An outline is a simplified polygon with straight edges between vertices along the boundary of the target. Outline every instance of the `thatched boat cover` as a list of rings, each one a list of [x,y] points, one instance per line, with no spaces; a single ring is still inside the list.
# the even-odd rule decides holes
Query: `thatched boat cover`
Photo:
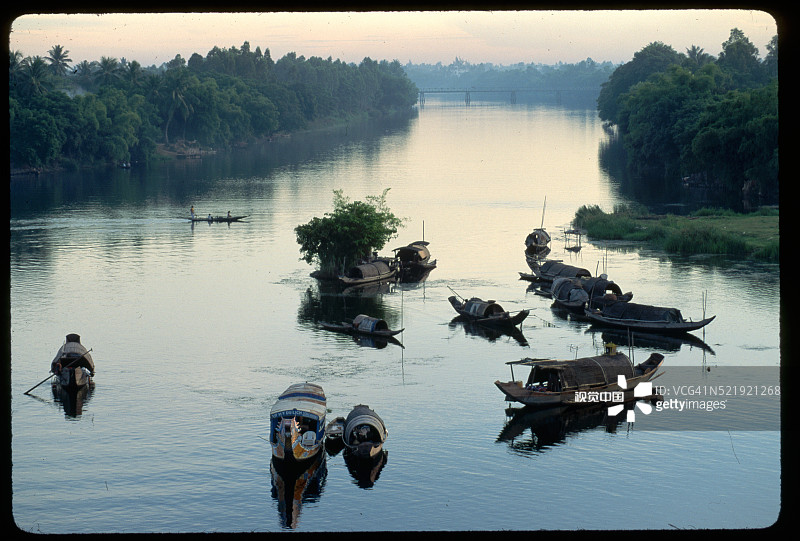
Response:
[[[616,383],[619,375],[623,375],[626,379],[633,377],[633,367],[627,356],[621,353],[610,355],[604,355],[568,360],[530,359],[515,361],[508,364],[519,364],[533,367],[527,383],[552,380],[551,374],[560,381],[560,391],[566,391],[571,389],[602,384],[606,385]]]
[[[526,238],[525,243],[526,247],[542,247],[549,243],[551,239],[548,233],[543,229],[534,229]]]
[[[469,314],[476,317],[487,317],[494,314],[504,313],[503,307],[493,301],[484,301],[481,299],[473,297],[465,302],[462,309]]]
[[[351,268],[347,273],[347,277],[359,279],[377,277],[390,274],[391,271],[387,263],[383,261],[375,261],[370,263],[359,265]]]
[[[622,295],[623,293],[620,287],[615,283],[602,276],[581,279],[581,287],[592,297],[598,297],[610,293],[616,295]]]
[[[388,330],[388,325],[385,320],[368,316],[363,314],[359,314],[354,318],[353,323],[354,327],[360,331],[365,332]]]
[[[427,247],[428,241],[418,241],[403,247],[394,249],[397,259],[403,262],[420,262],[427,261],[431,255],[429,250]]]
[[[76,367],[82,367],[87,369],[94,374],[95,366],[91,354],[80,342],[80,336],[74,333],[71,333],[66,336],[66,341],[57,352],[51,364],[51,369],[55,369],[56,365],[60,363],[63,367],[69,364],[75,359],[83,355],[80,361],[70,366]]]
[[[584,288],[583,280],[578,278],[556,278],[553,282],[551,290],[553,297],[563,302],[577,303],[589,301],[589,293]]]
[[[670,308],[639,304],[628,302],[615,302],[605,306],[600,315],[609,318],[642,321],[647,321],[671,323],[683,322],[684,320],[679,310],[675,308]]]
[[[581,268],[554,261],[546,261],[539,266],[539,272],[544,275],[556,277],[591,277],[591,273],[586,269]]]

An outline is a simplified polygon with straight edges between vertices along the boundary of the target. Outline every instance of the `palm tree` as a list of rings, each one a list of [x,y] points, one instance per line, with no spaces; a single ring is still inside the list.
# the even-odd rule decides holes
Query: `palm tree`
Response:
[[[47,93],[52,85],[51,74],[45,61],[42,57],[37,55],[33,57],[28,57],[23,60],[21,64],[21,86],[23,91],[33,95],[42,95]]]
[[[135,60],[125,65],[124,73],[124,77],[131,87],[137,87],[142,86],[144,73],[141,66],[138,61]]]
[[[20,51],[9,51],[9,75],[10,79],[13,75],[20,73],[23,55]]]
[[[69,51],[65,50],[61,45],[55,45],[48,52],[49,56],[45,59],[50,63],[50,67],[55,76],[64,77],[69,67],[68,63],[73,61],[68,57]]]
[[[106,85],[120,78],[119,61],[115,58],[102,56],[100,61],[97,65],[97,69],[95,73],[95,78],[99,84]]]
[[[699,47],[695,45],[692,45],[691,48],[686,49],[688,59],[689,59],[692,66],[697,67],[701,67],[706,64],[707,64],[713,60],[713,57],[709,54],[704,52],[704,49]]]
[[[185,122],[193,112],[193,108],[186,98],[186,93],[190,85],[190,77],[187,68],[174,68],[166,71],[164,81],[168,104],[168,112],[166,121],[164,127],[164,135],[165,143],[169,144],[168,134],[170,125],[176,111],[179,109]]]

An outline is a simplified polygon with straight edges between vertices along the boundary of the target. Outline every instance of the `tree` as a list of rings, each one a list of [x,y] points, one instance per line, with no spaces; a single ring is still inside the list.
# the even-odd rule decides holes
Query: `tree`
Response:
[[[36,96],[46,94],[53,87],[52,75],[48,69],[44,59],[39,56],[25,58],[22,62],[20,74],[21,76],[21,83],[20,88],[23,93]]]
[[[724,42],[717,63],[724,71],[731,74],[733,81],[733,88],[753,87],[765,83],[765,72],[758,59],[758,50],[738,28],[733,28],[728,39]]]
[[[121,73],[119,62],[116,58],[102,56],[94,73],[96,82],[102,86],[110,85],[120,79]]]
[[[367,196],[364,201],[351,201],[339,190],[334,191],[334,209],[332,213],[326,213],[323,218],[316,217],[307,223],[296,227],[295,230],[303,260],[310,264],[317,262],[322,275],[334,277],[342,273],[373,252],[382,249],[388,241],[395,236],[403,221],[392,213],[386,205],[387,188],[380,196]]]
[[[659,42],[652,42],[634,55],[634,59],[620,66],[614,71],[606,82],[602,84],[600,93],[597,100],[599,117],[603,120],[617,124],[619,107],[619,98],[637,83],[644,81],[652,74],[665,71],[669,65],[680,63],[681,55],[671,47]]]
[[[60,45],[55,45],[48,52],[47,60],[50,64],[50,67],[54,75],[58,77],[64,77],[69,67],[68,63],[73,61],[68,56],[70,52],[66,50]]]
[[[714,61],[713,56],[704,52],[704,49],[692,44],[691,48],[686,49],[686,59],[683,64],[686,67],[692,71],[695,71],[705,65]]]

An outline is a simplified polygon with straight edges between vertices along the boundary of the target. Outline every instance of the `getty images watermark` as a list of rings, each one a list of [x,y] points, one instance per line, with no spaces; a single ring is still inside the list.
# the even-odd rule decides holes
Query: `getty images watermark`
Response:
[[[608,404],[608,417],[614,417],[625,411],[627,423],[637,422],[637,428],[649,430],[780,430],[780,380],[779,367],[668,367],[658,378],[659,382],[640,382],[631,391],[624,376],[619,376],[618,383],[621,391],[578,391],[575,395],[575,403],[597,403]],[[637,419],[636,410],[642,414]]]

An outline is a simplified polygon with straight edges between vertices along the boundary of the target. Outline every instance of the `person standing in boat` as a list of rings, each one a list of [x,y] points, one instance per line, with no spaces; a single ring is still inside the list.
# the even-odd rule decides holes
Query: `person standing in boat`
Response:
[[[228,219],[231,219],[231,211],[228,211],[227,216]]]
[[[195,217],[195,213],[193,205],[192,205],[190,209],[191,218],[194,220],[196,216]]]

